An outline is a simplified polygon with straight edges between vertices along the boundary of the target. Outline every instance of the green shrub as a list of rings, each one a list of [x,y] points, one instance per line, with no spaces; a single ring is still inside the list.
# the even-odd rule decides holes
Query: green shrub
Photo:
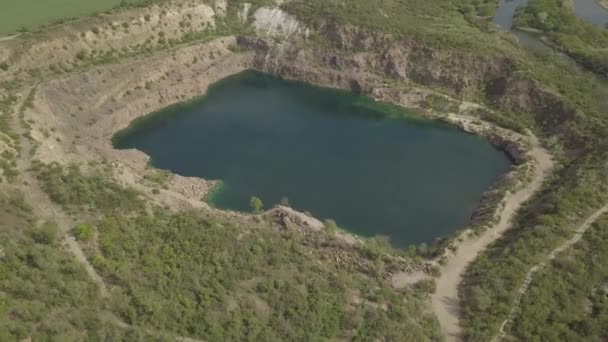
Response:
[[[417,289],[425,293],[431,294],[435,293],[437,285],[436,284],[436,279],[434,278],[426,278],[428,279],[423,279],[418,282],[414,285],[416,289]]]
[[[96,284],[90,280],[84,269],[66,249],[46,242],[55,240],[52,236],[40,234],[34,224],[39,219],[31,212],[23,211],[13,206],[5,195],[0,192],[0,279],[0,341],[17,341],[28,339],[39,341],[75,341],[101,338],[116,341],[151,341],[150,337],[131,335],[131,329],[117,328],[104,318],[105,299],[101,298]],[[50,226],[55,226],[51,221]]]
[[[396,293],[383,278],[371,278],[323,260],[315,250],[285,238],[276,230],[264,225],[252,232],[220,218],[209,218],[193,212],[172,214],[158,209],[154,214],[114,215],[102,218],[98,226],[98,242],[101,255],[96,257],[95,264],[102,276],[112,279],[121,298],[113,302],[111,310],[128,322],[144,322],[153,329],[213,341],[315,341],[334,340],[340,337],[365,340],[408,341],[440,340],[438,325],[429,313],[424,313],[421,295],[408,288]]]
[[[74,227],[73,232],[75,237],[79,240],[86,241],[91,240],[94,236],[95,232],[94,227],[89,224],[83,223],[79,223]]]
[[[254,214],[255,212],[256,214],[262,212],[264,206],[262,201],[260,198],[253,196],[250,201],[250,206]]]
[[[90,207],[103,212],[120,211],[130,211],[143,209],[144,205],[137,192],[131,189],[124,189],[112,181],[108,180],[106,175],[101,171],[94,172],[90,175],[83,175],[78,166],[72,165],[65,169],[60,165],[56,163],[50,164],[38,164],[36,168],[38,174],[38,178],[41,182],[43,189],[48,193],[52,200],[62,205],[67,209],[74,210]]]

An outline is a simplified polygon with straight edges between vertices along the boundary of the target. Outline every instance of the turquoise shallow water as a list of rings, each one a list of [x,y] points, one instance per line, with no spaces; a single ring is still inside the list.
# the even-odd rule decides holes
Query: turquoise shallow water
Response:
[[[482,139],[447,126],[353,94],[283,80],[255,72],[249,71],[225,79],[211,88],[205,97],[190,103],[172,107],[138,121],[130,128],[115,137],[115,147],[120,148],[136,148],[150,155],[154,166],[182,175],[222,180],[224,185],[209,200],[219,208],[247,211],[251,196],[260,197],[268,208],[287,196],[292,207],[301,211],[308,211],[322,219],[335,219],[341,227],[363,236],[386,235],[398,247],[431,241],[465,226],[482,195],[511,164],[507,156]]]

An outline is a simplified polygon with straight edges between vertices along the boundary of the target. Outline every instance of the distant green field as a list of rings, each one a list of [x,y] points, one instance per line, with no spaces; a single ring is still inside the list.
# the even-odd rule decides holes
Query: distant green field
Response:
[[[6,35],[12,33],[24,27],[31,30],[42,25],[49,24],[63,18],[76,17],[93,13],[97,11],[102,11],[107,10],[119,4],[122,0],[0,0],[0,35]]]

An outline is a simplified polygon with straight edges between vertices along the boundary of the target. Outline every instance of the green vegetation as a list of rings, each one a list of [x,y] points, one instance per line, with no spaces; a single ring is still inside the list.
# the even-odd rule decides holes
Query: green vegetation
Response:
[[[416,291],[409,289],[394,291],[382,277],[374,279],[347,267],[341,267],[324,259],[323,255],[305,236],[295,232],[285,235],[263,219],[247,224],[193,212],[172,213],[160,208],[147,212],[139,210],[142,203],[131,190],[121,188],[110,180],[104,165],[90,166],[86,173],[75,166],[63,171],[60,166],[37,164],[36,169],[43,186],[54,200],[71,210],[88,208],[95,211],[89,223],[76,225],[74,232],[83,242],[86,254],[109,285],[113,287],[110,310],[132,326],[211,340],[262,340],[267,341],[332,339],[340,336],[363,340],[383,339],[440,340],[437,323],[426,311],[423,301],[431,284],[426,284]],[[379,249],[371,242],[366,254],[377,259]],[[379,258],[375,264],[383,264]]]
[[[377,339],[405,339],[409,340],[438,339],[435,322],[427,315],[422,313],[420,299],[410,292],[396,293],[386,284],[338,269],[331,263],[323,262],[301,243],[301,238],[293,234],[287,241],[276,231],[263,228],[249,231],[246,226],[239,226],[189,213],[172,214],[157,211],[153,216],[143,215],[130,218],[118,217],[105,217],[98,224],[100,234],[98,251],[89,251],[102,274],[121,290],[114,294],[113,310],[129,323],[211,340],[258,340],[269,341],[330,339],[339,336],[352,336],[362,340]],[[377,307],[386,305],[386,310]]]
[[[24,202],[22,193],[0,193],[0,270],[0,341],[15,341],[30,338],[35,341],[45,340],[68,341],[81,340],[86,336],[93,340],[140,340],[144,335],[117,328],[111,325],[103,319],[102,311],[104,304],[97,287],[89,280],[84,270],[67,251],[62,248],[56,225],[50,221],[38,226],[29,206]]]
[[[608,336],[608,263],[608,217],[605,216],[593,225],[578,243],[558,256],[552,263],[536,275],[527,293],[522,300],[520,309],[509,331],[517,340],[528,341],[534,340],[543,341],[567,340],[572,341],[604,341]]]
[[[50,196],[52,200],[63,205],[69,211],[81,212],[83,209],[107,211],[124,211],[122,212],[142,210],[144,206],[142,200],[138,197],[138,193],[130,189],[123,189],[115,183],[108,180],[107,170],[95,170],[93,174],[87,177],[83,176],[79,167],[73,165],[66,170],[57,163],[46,165],[40,163],[36,163],[35,168],[39,173],[38,177],[42,184],[44,189]]]
[[[14,181],[18,175],[18,171],[16,167],[16,154],[8,150],[6,150],[0,154],[0,175],[6,180],[10,182]],[[0,183],[4,180],[0,177]]]
[[[0,8],[2,8],[2,21],[0,21],[0,35],[3,35],[37,29],[41,26],[59,24],[72,20],[76,20],[77,17],[94,14],[113,9],[121,9],[133,7],[139,7],[151,4],[161,0],[105,0],[101,1],[89,0],[45,0],[43,8],[38,0],[0,0]]]
[[[143,178],[146,180],[156,184],[164,188],[167,188],[167,183],[169,179],[171,174],[169,171],[165,170],[151,169],[145,174]]]
[[[322,0],[295,0],[284,3],[283,7],[288,11],[297,15],[299,19],[317,29],[328,23],[347,23],[375,30],[407,37],[422,39],[427,44],[442,48],[451,47],[474,49],[478,53],[495,52],[497,45],[496,39],[479,31],[476,25],[483,25],[483,21],[476,19],[477,14],[488,15],[497,4],[495,0],[480,1],[476,0],[457,1],[443,0],[428,1],[422,0],[412,0],[408,1],[390,0],[373,1],[359,0],[326,1]]]
[[[6,96],[4,99],[0,100],[0,183],[8,181],[9,182],[14,181],[18,175],[17,164],[17,160],[19,147],[18,144],[19,138],[11,127],[12,107],[16,103],[16,98],[13,96]]]
[[[89,224],[85,223],[78,223],[74,228],[73,233],[74,235],[78,240],[85,241],[91,240],[94,236],[95,234],[95,228]]]
[[[518,15],[515,22],[517,26],[531,27],[542,31],[555,46],[591,70],[601,74],[608,74],[608,38],[608,30],[599,27],[576,16],[567,2],[560,0],[531,0]]]

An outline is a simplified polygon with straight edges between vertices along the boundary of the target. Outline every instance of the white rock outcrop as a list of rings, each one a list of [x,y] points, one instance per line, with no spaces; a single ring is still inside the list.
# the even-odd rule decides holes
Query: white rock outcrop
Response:
[[[307,35],[308,31],[295,17],[284,11],[278,8],[273,8],[261,7],[253,13],[254,19],[253,25],[258,33],[273,36],[280,36],[289,37],[295,35],[302,34]]]

